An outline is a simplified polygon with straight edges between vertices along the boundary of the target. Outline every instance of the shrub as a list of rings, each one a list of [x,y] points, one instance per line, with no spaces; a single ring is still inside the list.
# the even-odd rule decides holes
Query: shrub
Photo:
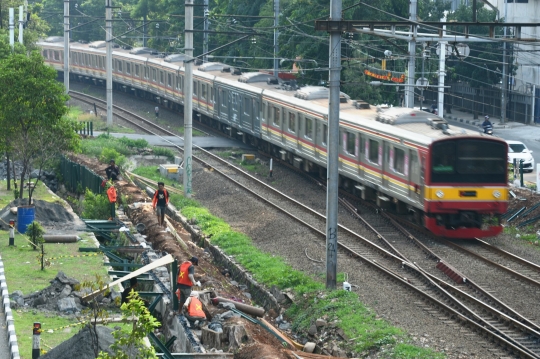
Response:
[[[103,149],[99,158],[100,161],[105,163],[109,163],[110,159],[114,159],[117,165],[120,166],[126,163],[126,157],[117,152],[115,149],[107,148],[103,148]]]
[[[104,194],[95,194],[90,190],[86,188],[85,197],[83,203],[82,217],[89,219],[107,219],[110,217],[111,209],[111,205],[106,195]]]

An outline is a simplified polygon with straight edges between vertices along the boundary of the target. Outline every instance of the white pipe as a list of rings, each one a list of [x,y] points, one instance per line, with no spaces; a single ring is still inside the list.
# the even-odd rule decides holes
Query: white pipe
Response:
[[[447,43],[446,41],[440,41],[439,44],[440,47],[439,52],[439,71],[438,106],[438,115],[442,117],[444,114],[444,92],[445,78],[446,74],[445,69],[446,47]],[[446,24],[443,27],[443,37],[446,33]],[[440,20],[442,22],[446,22],[446,14],[445,17]]]
[[[9,39],[11,48],[14,49],[14,8],[9,8]]]
[[[23,44],[23,27],[24,23],[23,12],[23,6],[19,6],[19,33],[18,40],[20,44]]]

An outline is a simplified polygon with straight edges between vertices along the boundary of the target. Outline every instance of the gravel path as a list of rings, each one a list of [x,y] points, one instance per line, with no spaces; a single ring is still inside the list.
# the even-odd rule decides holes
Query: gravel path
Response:
[[[216,215],[228,222],[233,228],[250,236],[259,248],[272,254],[281,256],[296,269],[305,271],[324,280],[324,263],[313,262],[304,255],[305,249],[311,258],[324,259],[324,241],[304,228],[228,183],[224,182],[219,175],[204,170],[195,166],[193,174],[194,198]],[[446,324],[440,319],[441,315],[436,312],[424,310],[424,306],[418,298],[404,289],[397,289],[385,276],[363,264],[341,253],[338,258],[338,271],[348,273],[349,279],[362,301],[380,317],[408,331],[417,345],[429,347],[446,352],[448,358],[494,358],[511,356],[490,343],[486,343],[483,338],[456,324]],[[307,182],[304,178],[275,164],[273,177],[270,182],[273,186],[321,212],[325,212],[326,193],[318,186]],[[489,242],[540,264],[540,252],[517,240],[508,236],[503,235],[489,241]],[[140,114],[147,113],[147,117],[153,117],[153,103],[116,93],[114,97],[115,103]],[[357,220],[340,209],[339,222],[348,227],[358,226]],[[178,115],[170,113],[162,109],[160,113],[160,120],[169,121],[178,127],[180,119]],[[470,266],[472,275],[486,270],[470,259],[464,259]],[[88,92],[103,98],[105,94],[104,89],[94,89],[84,85]],[[74,83],[71,87],[78,92],[83,90]],[[532,301],[528,294],[522,302]],[[503,286],[493,289],[502,291]]]

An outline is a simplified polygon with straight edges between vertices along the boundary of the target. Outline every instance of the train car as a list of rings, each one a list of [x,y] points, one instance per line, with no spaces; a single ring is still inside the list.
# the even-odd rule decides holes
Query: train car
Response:
[[[507,146],[504,141],[472,131],[452,127],[442,118],[427,112],[408,108],[390,107],[374,107],[364,102],[351,99],[343,92],[340,97],[340,125],[339,182],[340,188],[411,218],[435,234],[449,238],[468,238],[493,236],[501,232],[500,215],[506,212],[508,206],[507,167]],[[278,82],[270,75],[264,72],[241,73],[221,63],[204,63],[193,71],[193,111],[197,114],[194,118],[207,123],[245,142],[250,143],[305,171],[326,177],[328,123],[328,89],[320,86],[298,87],[294,81]],[[153,54],[138,55],[116,48],[113,52],[113,82],[116,89],[152,100],[170,109],[180,110],[184,103],[184,68]],[[73,80],[104,84],[105,50],[85,44],[72,44],[70,48],[71,64],[70,76]],[[41,41],[40,45],[46,62],[63,72],[63,44]]]

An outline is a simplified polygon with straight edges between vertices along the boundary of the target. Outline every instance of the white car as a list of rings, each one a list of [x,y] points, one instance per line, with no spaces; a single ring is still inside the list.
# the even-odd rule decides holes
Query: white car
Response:
[[[524,171],[528,171],[532,172],[535,167],[535,161],[532,155],[532,151],[527,148],[525,144],[519,141],[506,141],[509,147],[508,154],[508,162],[512,164],[516,158],[518,167],[520,160],[523,160],[523,167]]]

